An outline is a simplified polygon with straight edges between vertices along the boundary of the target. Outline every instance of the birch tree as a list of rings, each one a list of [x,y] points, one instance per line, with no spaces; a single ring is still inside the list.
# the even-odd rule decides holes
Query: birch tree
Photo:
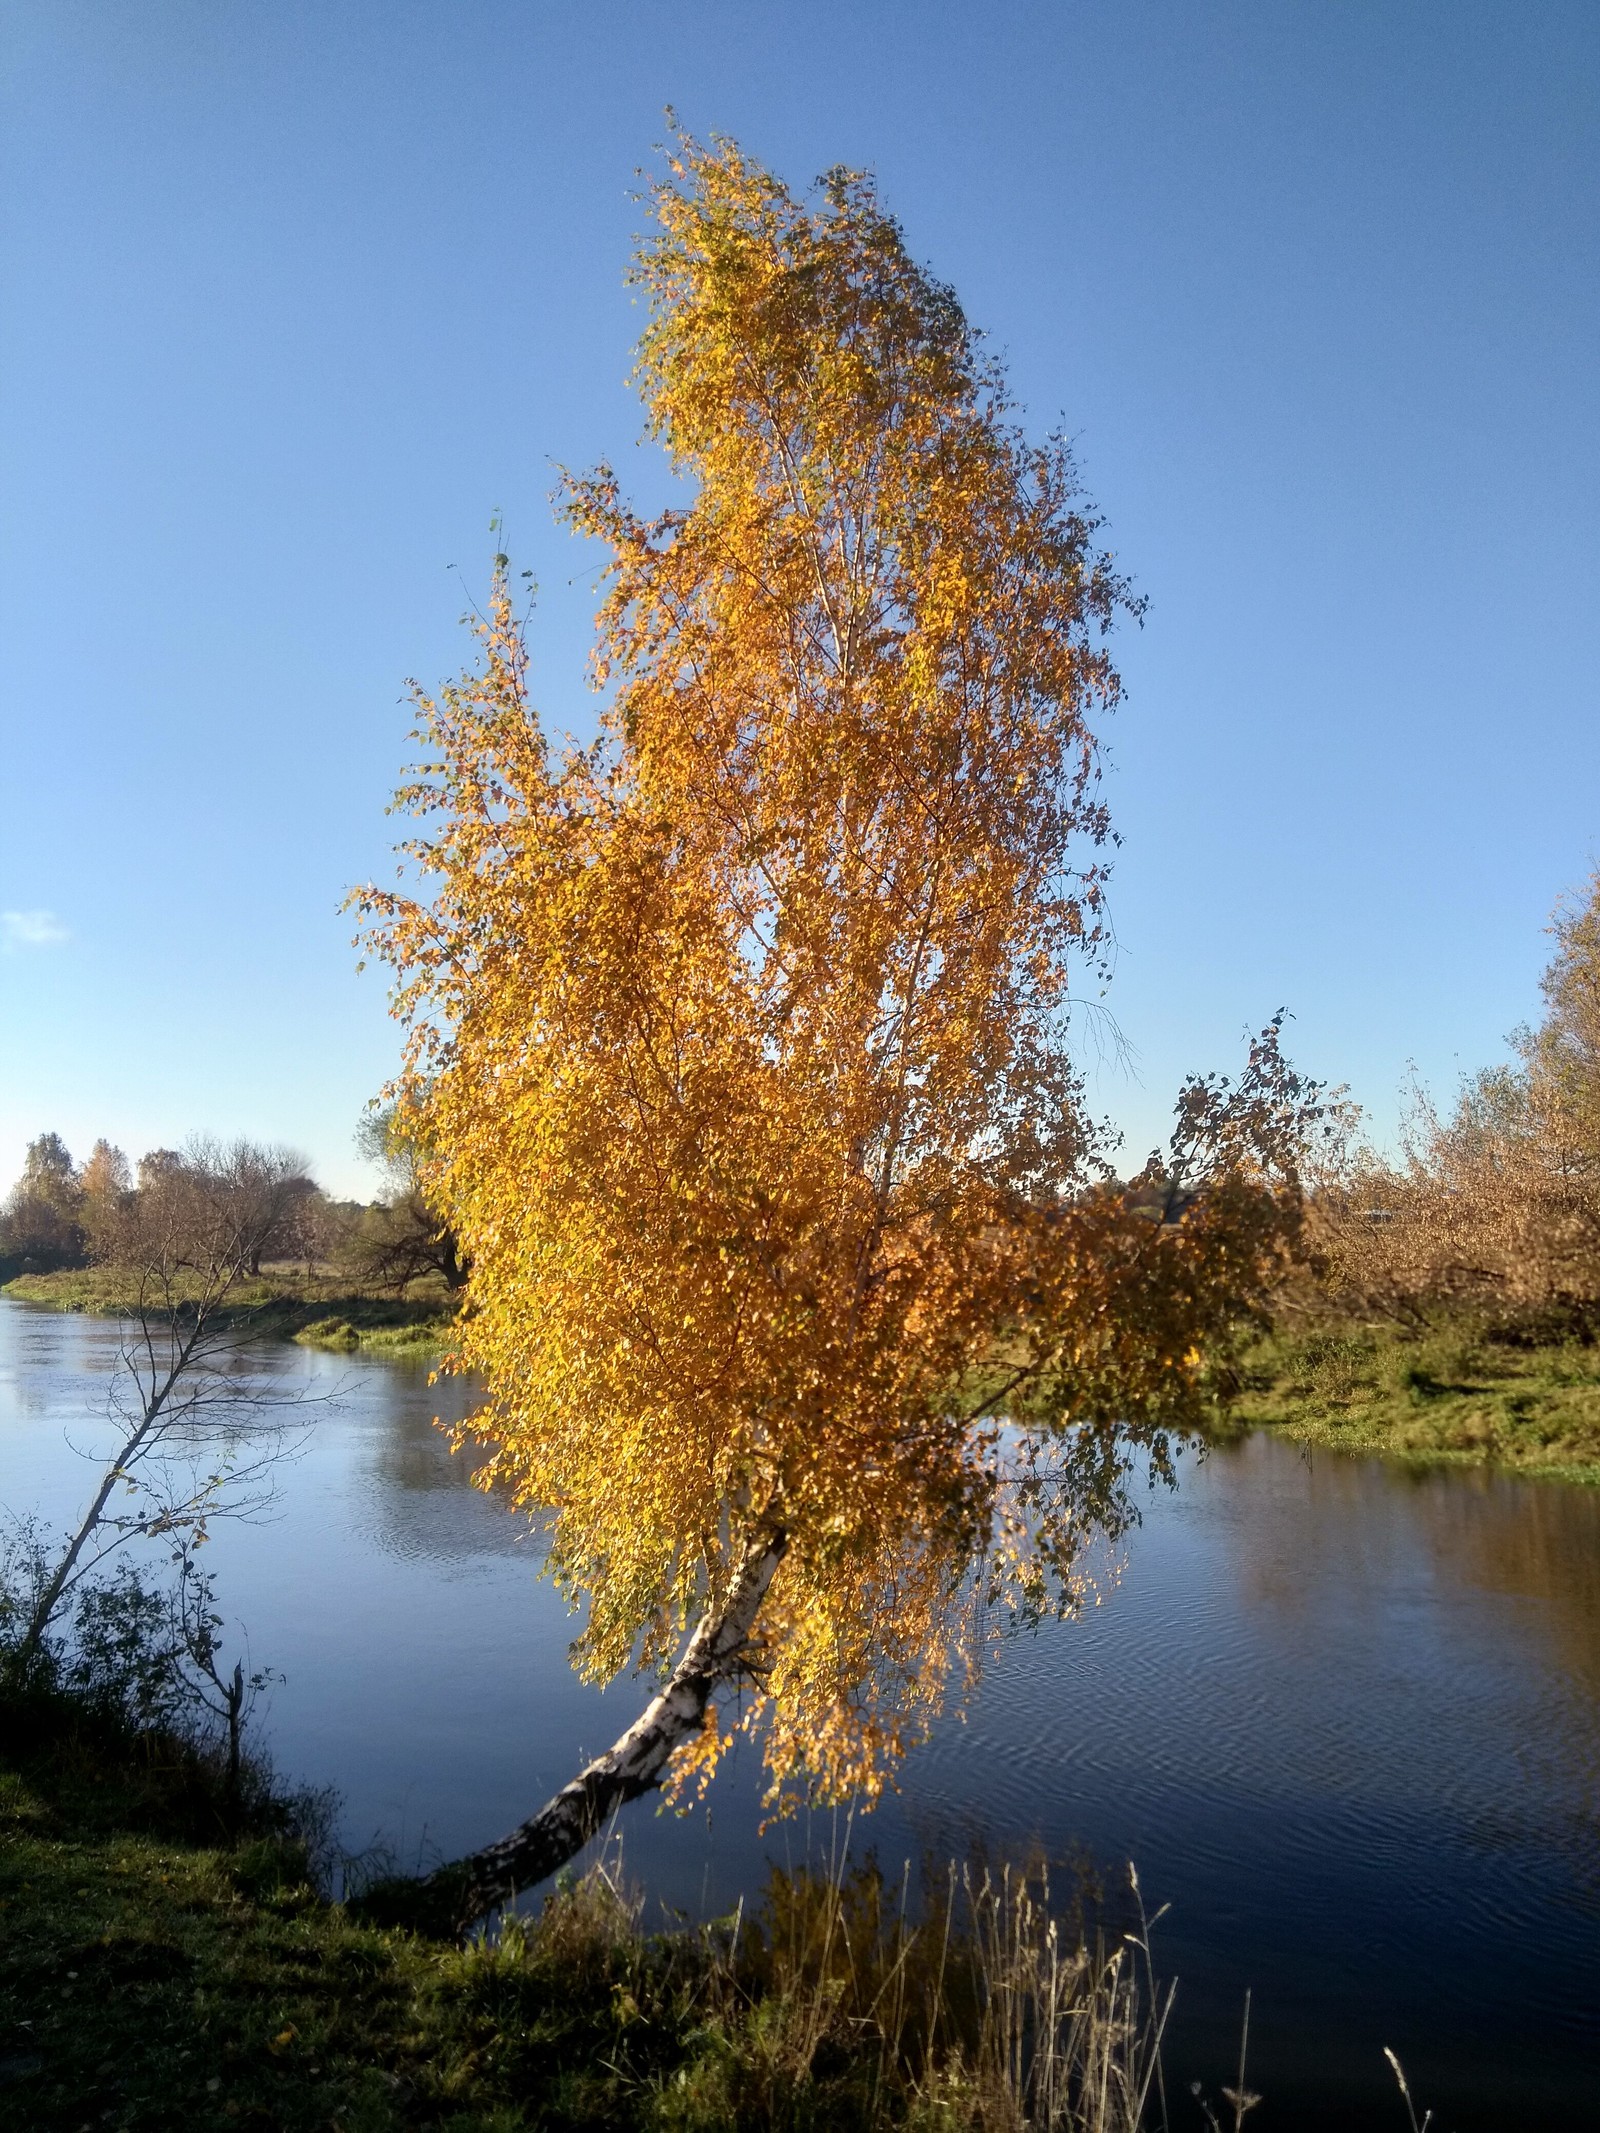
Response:
[[[479,1477],[549,1523],[551,1571],[585,1619],[574,1657],[595,1681],[639,1665],[659,1684],[637,1723],[517,1832],[435,1877],[432,1891],[460,1922],[553,1872],[629,1797],[706,1781],[735,1731],[761,1737],[775,1801],[876,1794],[937,1711],[969,1685],[994,1633],[1080,1600],[1085,1544],[1127,1522],[1129,1461],[1142,1449],[1160,1466],[1203,1408],[1205,1356],[1260,1298],[1299,1219],[1293,1154],[1313,1101],[1265,1032],[1241,1084],[1192,1083],[1155,1191],[1120,1190],[1088,1116],[1068,1041],[1076,988],[1096,997],[1107,939],[1099,726],[1120,695],[1105,633],[1139,604],[1105,551],[1062,439],[1028,440],[996,362],[947,288],[914,262],[867,179],[837,172],[807,201],[727,143],[680,142],[649,199],[653,225],[632,272],[648,311],[635,374],[647,424],[689,499],[654,519],[633,512],[609,468],[564,484],[565,516],[608,557],[594,668],[604,705],[594,746],[552,745],[528,696],[526,640],[502,559],[472,672],[418,706],[425,759],[400,801],[417,815],[415,892],[362,893],[409,1035],[399,1110],[471,1267],[452,1363],[488,1388],[470,1429],[492,1452]]]

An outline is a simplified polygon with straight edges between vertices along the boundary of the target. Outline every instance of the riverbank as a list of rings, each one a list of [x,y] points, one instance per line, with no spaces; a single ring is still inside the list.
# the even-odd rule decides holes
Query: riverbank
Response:
[[[1014,1860],[1036,1841],[1054,1858],[1100,1860],[1109,1887],[1131,1854],[1155,1901],[1173,1904],[1162,1963],[1183,1973],[1167,2063],[1176,2116],[1191,2078],[1230,2079],[1244,1987],[1255,1984],[1250,2085],[1269,2099],[1246,2123],[1333,2132],[1401,2116],[1380,2047],[1394,2045],[1441,2124],[1492,2133],[1530,2121],[1580,2125],[1594,2085],[1586,1987],[1600,1968],[1600,1922],[1584,1891],[1586,1793],[1600,1735],[1600,1490],[1503,1482],[1491,1470],[1319,1456],[1267,1429],[1209,1457],[1181,1459],[1178,1489],[1140,1487],[1122,1573],[1081,1621],[1007,1641],[965,1724],[945,1723],[906,1766],[906,1791],[860,1829],[897,1879],[901,1860],[975,1845]],[[224,1650],[282,1673],[263,1720],[283,1769],[340,1788],[342,1841],[360,1847],[383,1830],[405,1863],[451,1855],[518,1820],[638,1709],[626,1685],[601,1705],[571,1681],[571,1621],[519,1529],[432,1424],[468,1411],[474,1388],[380,1360],[283,1349],[277,1370],[340,1399],[290,1468],[270,1524],[220,1527],[207,1553],[226,1618]],[[102,1410],[116,1322],[0,1304],[0,1500],[60,1526],[83,1497],[82,1422]],[[803,1827],[757,1837],[759,1775],[751,1760],[719,1774],[711,1822],[658,1817],[644,1800],[623,1814],[630,1869],[658,1896],[695,1914],[759,1902],[771,1856],[806,1855]],[[1516,1801],[1516,1843],[1483,1845],[1510,1799]],[[0,2125],[31,2122],[0,2093]]]
[[[1246,1351],[1239,1369],[1239,1390],[1217,1426],[1221,1436],[1252,1426],[1326,1449],[1396,1458],[1417,1464],[1496,1467],[1540,1477],[1600,1486],[1600,1345],[1574,1336],[1552,1340],[1459,1317],[1421,1329],[1326,1317],[1278,1329]],[[274,1266],[236,1292],[226,1314],[238,1330],[335,1352],[430,1359],[448,1346],[455,1301],[440,1281],[419,1282],[403,1297],[361,1288],[335,1273],[308,1276],[301,1268]],[[56,1311],[116,1317],[124,1304],[105,1269],[91,1268],[19,1277],[0,1287],[0,1295]]]
[[[1600,1486],[1600,1346],[1576,1337],[1542,1340],[1522,1329],[1484,1325],[1463,1317],[1415,1330],[1349,1320],[1279,1331],[1257,1344],[1241,1361],[1241,1388],[1225,1427],[1258,1426],[1306,1443],[1346,1452],[1375,1453],[1421,1464],[1496,1467],[1535,1476]]]
[[[512,1973],[510,1960],[364,1927],[317,1895],[291,1817],[258,1806],[234,1834],[203,1764],[176,1743],[128,1737],[113,1723],[42,1707],[7,1714],[0,1764],[0,2120],[61,2130],[106,2118],[124,2128],[359,2127],[369,2133],[427,2122],[467,2129],[625,2124],[600,2061],[618,2041],[605,1967],[557,1984],[537,1957]],[[527,2015],[514,2049],[501,2015],[514,2002]]]
[[[364,1288],[335,1273],[307,1275],[302,1268],[273,1266],[233,1291],[223,1316],[238,1332],[287,1339],[326,1350],[425,1357],[442,1352],[447,1343],[455,1303],[441,1281],[417,1282],[403,1297]],[[51,1310],[115,1317],[126,1311],[126,1300],[110,1270],[94,1267],[18,1277],[0,1287],[0,1295]]]
[[[860,1871],[841,1885],[777,1875],[761,1909],[711,1927],[649,1935],[611,1881],[595,1873],[550,1899],[537,1920],[467,1948],[365,1923],[313,1887],[316,1816],[258,1789],[246,1810],[231,1809],[203,1752],[55,1699],[0,1703],[0,2119],[51,2132],[103,2122],[122,2128],[279,2129],[446,2127],[452,2133],[761,2127],[976,2129],[1033,2122],[1002,2065],[1008,2024],[1040,2021],[1042,1985],[1056,1994],[1059,2087],[1085,2091],[1084,2108],[1050,2120],[1064,2132],[1131,2133],[1155,2070],[1156,2031],[1130,1996],[1133,1955],[1080,1963],[1043,1933],[1044,1916],[1015,1876],[1003,1902],[969,1905],[965,1923],[906,1928],[896,1888]]]

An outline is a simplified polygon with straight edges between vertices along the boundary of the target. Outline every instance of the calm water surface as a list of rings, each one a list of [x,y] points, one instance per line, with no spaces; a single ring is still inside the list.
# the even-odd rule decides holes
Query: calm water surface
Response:
[[[1169,2086],[1230,2079],[1244,1989],[1252,1988],[1250,2083],[1268,2096],[1250,2128],[1404,2126],[1380,2049],[1395,2047],[1439,2132],[1600,2124],[1600,1491],[1336,1459],[1261,1437],[1184,1466],[1178,1491],[1153,1490],[1102,1606],[1007,1648],[963,1723],[948,1722],[906,1769],[903,1794],[854,1831],[887,1864],[971,1849],[1089,1854],[1109,1881],[1132,1858],[1152,1906],[1166,1903],[1157,1958],[1180,1982],[1168,2061]],[[461,1408],[460,1387],[430,1388],[420,1368],[264,1348],[261,1368],[286,1386],[325,1396],[268,1521],[218,1526],[210,1558],[229,1617],[247,1630],[252,1661],[282,1670],[263,1728],[284,1775],[340,1791],[345,1844],[383,1840],[411,1864],[485,1841],[521,1819],[638,1711],[639,1685],[586,1690],[566,1665],[572,1623],[538,1572],[537,1546],[451,1455],[432,1418]],[[116,1329],[0,1301],[0,1504],[66,1523],[82,1500],[98,1442]],[[716,1784],[710,1812],[683,1821],[635,1807],[625,1829],[629,1869],[662,1902],[699,1912],[759,1886],[769,1860],[805,1851],[805,1829],[760,1838],[757,1773],[749,1758]]]

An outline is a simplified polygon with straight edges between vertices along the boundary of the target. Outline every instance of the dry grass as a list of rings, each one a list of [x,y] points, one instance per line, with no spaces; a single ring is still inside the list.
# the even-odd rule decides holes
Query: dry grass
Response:
[[[1172,1997],[1154,1979],[1147,1924],[1109,1946],[1062,1920],[1045,1869],[951,1867],[913,1912],[909,1871],[890,1884],[872,1866],[775,1875],[756,1914],[740,1911],[708,1927],[649,1938],[615,1868],[602,1865],[548,1901],[534,1923],[508,1918],[477,1960],[514,1969],[551,1964],[573,1979],[607,1977],[624,2025],[659,2019],[664,2008],[694,2049],[653,2083],[647,2123],[681,2133],[747,2126],[913,2127],[924,2133],[1136,2133],[1160,2100],[1161,2042]]]

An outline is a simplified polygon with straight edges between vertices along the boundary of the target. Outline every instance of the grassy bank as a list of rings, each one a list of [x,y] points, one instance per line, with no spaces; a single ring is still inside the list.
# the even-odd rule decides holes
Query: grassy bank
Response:
[[[273,1266],[232,1293],[225,1317],[241,1331],[259,1332],[263,1338],[292,1338],[306,1345],[344,1352],[357,1351],[425,1356],[436,1353],[446,1344],[454,1304],[442,1282],[417,1282],[402,1298],[358,1287],[336,1274],[307,1275],[301,1267]],[[0,1294],[54,1310],[116,1317],[126,1305],[113,1272],[103,1268],[91,1268],[21,1276],[0,1288]]]
[[[317,1895],[291,1813],[260,1792],[246,1811],[231,1811],[204,1754],[57,1701],[0,1704],[0,2121],[37,2128],[353,2129],[436,2127],[456,2133],[510,2133],[519,2128],[830,2128],[1011,2129],[1030,2123],[1129,2133],[1153,2075],[1157,2030],[1131,1989],[1134,1957],[1126,1948],[1107,1966],[1052,1938],[1036,1892],[1011,1876],[987,1898],[968,1881],[964,1911],[908,1927],[898,1889],[862,1872],[840,1884],[776,1876],[759,1915],[651,1936],[605,1877],[592,1876],[549,1902],[537,1922],[468,1949],[365,1923]]]
[[[385,2128],[433,2124],[458,2129],[619,2123],[600,2062],[615,2039],[608,1977],[569,1978],[557,1993],[548,1965],[473,1954],[361,1926],[319,1899],[308,1880],[304,1847],[269,1825],[230,1831],[212,1789],[176,1746],[134,1745],[88,1720],[59,1712],[47,1727],[36,1711],[0,1752],[0,2119],[42,2128],[77,2128],[89,2120],[129,2128]],[[500,2018],[512,2002],[526,2015],[513,2046]]]
[[[1541,1329],[1455,1317],[1418,1328],[1324,1318],[1288,1327],[1258,1342],[1242,1359],[1238,1394],[1221,1429],[1265,1426],[1304,1442],[1351,1452],[1376,1452],[1416,1462],[1497,1466],[1537,1476],[1600,1484],[1600,1343],[1576,1334],[1540,1337]],[[454,1302],[441,1282],[419,1283],[403,1298],[361,1289],[333,1274],[307,1277],[302,1268],[273,1267],[237,1292],[228,1312],[238,1329],[334,1351],[429,1358],[447,1345]],[[93,1268],[16,1278],[0,1294],[59,1311],[116,1316],[124,1301],[104,1269]]]
[[[1600,1484],[1600,1346],[1553,1327],[1502,1325],[1457,1316],[1415,1329],[1356,1322],[1325,1322],[1273,1335],[1245,1357],[1235,1417],[1239,1423],[1269,1426],[1301,1441],[1347,1451],[1377,1452],[1418,1462],[1494,1466],[1534,1475]]]

